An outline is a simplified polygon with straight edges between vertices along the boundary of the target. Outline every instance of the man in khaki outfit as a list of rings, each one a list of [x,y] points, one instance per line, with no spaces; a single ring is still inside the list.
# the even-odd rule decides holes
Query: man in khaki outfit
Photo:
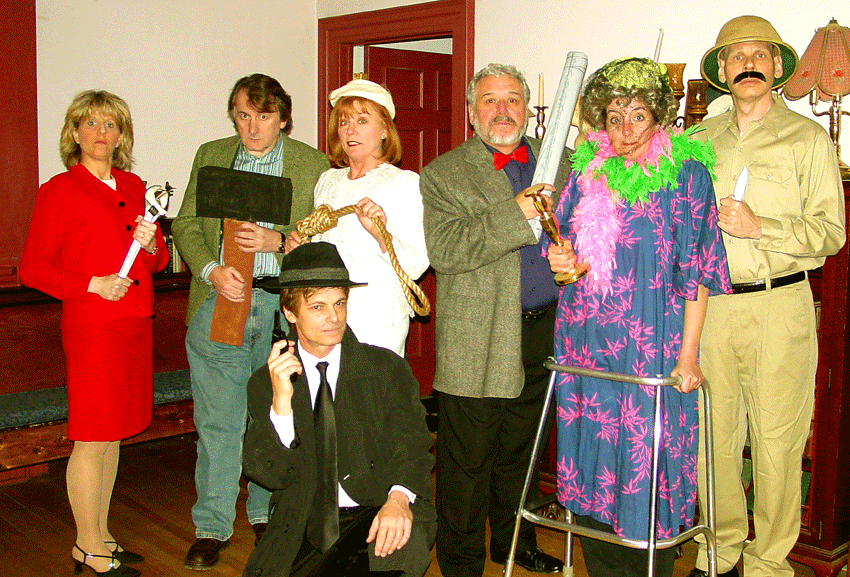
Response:
[[[723,25],[715,45],[702,59],[702,74],[715,88],[732,93],[733,108],[704,122],[700,137],[709,139],[717,154],[715,190],[734,294],[710,297],[701,344],[701,365],[711,390],[716,472],[718,574],[738,575],[737,563],[742,554],[745,577],[795,575],[786,558],[799,535],[801,498],[801,460],[812,417],[817,349],[815,311],[806,271],[822,266],[826,256],[836,253],[845,241],[844,207],[835,149],[821,126],[789,110],[773,90],[792,77],[798,57],[764,18],[743,15]],[[742,453],[748,432],[752,456],[755,498],[753,513],[755,538],[745,546],[748,530],[747,504],[741,481]],[[691,577],[706,575],[706,552],[702,545]],[[732,197],[744,168],[749,176],[739,200]]]

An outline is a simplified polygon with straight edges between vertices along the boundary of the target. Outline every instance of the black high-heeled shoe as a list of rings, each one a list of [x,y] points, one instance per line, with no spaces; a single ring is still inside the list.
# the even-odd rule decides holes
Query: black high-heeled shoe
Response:
[[[136,564],[142,562],[144,559],[142,555],[126,550],[117,550],[119,544],[115,541],[105,541],[104,543],[108,545],[112,544],[116,546],[112,551],[113,557],[123,564]]]
[[[110,577],[137,577],[142,574],[140,571],[127,565],[123,565],[115,566],[116,558],[114,554],[108,556],[91,554],[84,551],[75,543],[75,549],[79,550],[84,556],[84,561],[79,561],[72,557],[74,564],[74,574],[79,575],[85,567],[89,569],[96,575]],[[102,558],[111,560],[108,571],[98,572],[92,567],[85,563],[85,560],[90,558]]]

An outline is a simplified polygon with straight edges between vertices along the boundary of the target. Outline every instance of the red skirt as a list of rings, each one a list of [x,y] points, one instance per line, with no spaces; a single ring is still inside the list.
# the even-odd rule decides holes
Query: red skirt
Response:
[[[152,322],[150,317],[125,317],[113,321],[91,324],[63,322],[62,339],[68,367],[67,385],[68,399],[68,439],[76,441],[103,442],[121,440],[138,434],[150,425],[152,417],[153,394],[152,345]]]

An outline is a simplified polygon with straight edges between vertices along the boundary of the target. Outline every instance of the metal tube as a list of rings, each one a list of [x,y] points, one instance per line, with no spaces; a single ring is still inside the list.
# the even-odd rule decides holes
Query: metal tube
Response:
[[[653,406],[654,410],[653,431],[652,468],[650,495],[650,512],[649,519],[647,555],[648,559],[648,577],[653,577],[654,573],[656,545],[657,503],[658,479],[658,468],[662,430],[662,421],[661,414],[663,403],[662,395],[663,389],[656,386]]]
[[[506,561],[504,572],[505,577],[511,576],[514,563],[520,525],[523,516],[524,508],[532,481],[534,469],[537,462],[542,436],[543,436],[549,408],[554,387],[555,377],[556,373],[552,371],[549,381],[546,393],[536,436],[532,451],[530,463],[526,476],[525,482],[518,506],[514,530],[508,557]]]
[[[563,154],[576,104],[580,94],[583,80],[588,63],[588,56],[581,52],[572,51],[567,54],[564,66],[552,106],[549,123],[544,136],[531,185],[543,183],[554,184],[561,158]]]
[[[700,387],[703,403],[703,433],[706,469],[706,501],[704,514],[706,515],[705,524],[711,531],[705,534],[706,542],[708,573],[709,577],[717,577],[716,525],[714,459],[713,452],[713,426],[711,416],[711,405],[709,384],[705,383]]]
[[[658,479],[662,428],[663,392],[661,387],[678,385],[682,382],[680,377],[642,377],[558,364],[551,356],[543,365],[552,372],[534,450],[534,456],[526,478],[526,483],[518,512],[518,518],[509,558],[510,566],[506,565],[505,575],[509,577],[511,573],[520,517],[539,525],[566,531],[564,575],[572,575],[572,533],[632,548],[648,550],[647,575],[653,577],[656,553],[657,548],[669,548],[700,534],[705,535],[708,551],[708,569],[710,577],[716,577],[716,539],[714,497],[713,456],[711,452],[713,441],[710,419],[710,403],[709,392],[706,385],[700,388],[703,404],[706,453],[707,487],[706,523],[693,527],[673,538],[659,541],[656,536]],[[647,541],[634,540],[576,525],[572,521],[572,513],[566,510],[566,522],[554,521],[530,512],[525,505],[531,477],[536,461],[543,427],[554,387],[555,372],[597,378],[656,388],[653,406],[653,440],[650,515]]]

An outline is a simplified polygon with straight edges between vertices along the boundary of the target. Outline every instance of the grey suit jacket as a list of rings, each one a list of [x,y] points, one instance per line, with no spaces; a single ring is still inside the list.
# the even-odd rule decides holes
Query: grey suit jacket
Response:
[[[338,473],[346,493],[360,505],[381,507],[391,487],[398,483],[418,496],[411,508],[414,516],[414,530],[423,530],[429,547],[436,528],[436,513],[431,502],[432,487],[430,473],[434,461],[430,451],[431,439],[425,424],[425,413],[418,397],[418,384],[405,361],[388,350],[360,343],[348,328],[342,342],[341,361],[334,402],[338,445]],[[272,510],[266,535],[248,559],[244,575],[287,575],[304,536],[310,507],[313,502],[318,473],[310,393],[305,378],[299,375],[294,382],[292,404],[296,436],[289,448],[282,445],[269,417],[272,391],[268,368],[263,366],[248,381],[248,407],[250,418],[244,441],[243,460],[245,476],[274,492],[269,506]],[[429,561],[427,546],[418,554]],[[422,559],[411,560],[414,566],[422,566]]]
[[[436,159],[423,169],[420,180],[424,209],[424,227],[429,259],[436,272],[437,289],[436,306],[436,370],[434,388],[457,396],[515,398],[520,394],[524,381],[520,342],[521,336],[521,310],[520,247],[537,242],[514,198],[513,191],[506,174],[493,168],[493,156],[477,136]],[[571,150],[565,148],[554,185],[557,192],[562,189],[569,171]],[[540,140],[526,138],[535,157],[539,156]]]
[[[230,137],[205,143],[197,151],[180,210],[172,225],[172,232],[176,248],[194,275],[191,283],[186,320],[187,325],[212,290],[212,286],[197,276],[209,262],[220,260],[222,220],[196,216],[196,196],[197,174],[200,167],[205,166],[232,167],[240,140],[238,134]],[[313,190],[320,174],[331,167],[324,154],[305,144],[281,134],[283,141],[283,164],[281,176],[291,179],[293,190],[293,200],[290,222],[287,226],[276,226],[273,228],[285,236],[294,229],[296,221],[308,215],[313,210]]]

